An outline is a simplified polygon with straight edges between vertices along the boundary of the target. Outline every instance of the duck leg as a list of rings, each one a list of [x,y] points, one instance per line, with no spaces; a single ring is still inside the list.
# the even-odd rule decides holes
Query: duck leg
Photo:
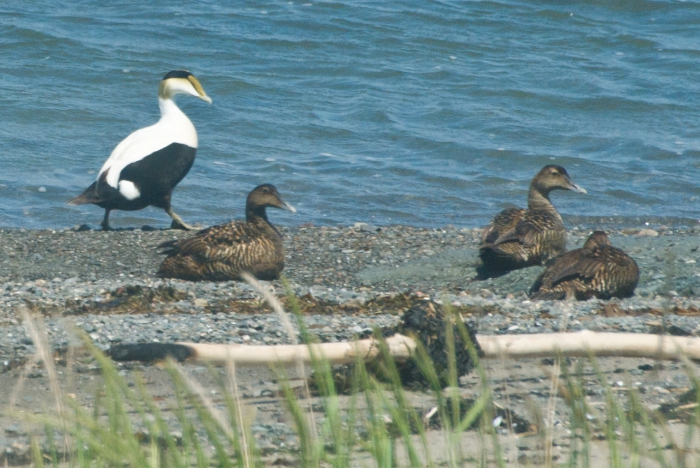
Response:
[[[154,203],[153,205],[164,209],[167,214],[171,217],[172,221],[171,225],[171,229],[194,230],[196,228],[186,223],[181,219],[179,215],[174,212],[171,205],[171,193],[168,193],[158,203]]]
[[[111,210],[109,209],[105,209],[105,214],[103,219],[101,223],[101,228],[102,226],[103,231],[108,231],[112,230],[110,226],[109,225],[109,215]]]
[[[171,229],[193,230],[196,228],[187,224],[173,211],[172,207],[165,208],[166,213],[172,218]]]

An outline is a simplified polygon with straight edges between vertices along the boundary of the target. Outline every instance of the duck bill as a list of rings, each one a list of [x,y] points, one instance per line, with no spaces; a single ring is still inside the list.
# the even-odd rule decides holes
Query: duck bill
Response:
[[[286,202],[282,201],[281,205],[278,207],[284,210],[289,211],[293,213],[295,213],[298,211],[293,206]]]
[[[569,185],[568,189],[575,192],[585,194],[588,192],[585,189],[574,183],[570,180],[568,180]]]
[[[198,97],[202,100],[210,104],[212,103],[212,102],[211,98],[207,95],[200,83],[194,76],[190,75],[188,79],[198,94],[197,97]]]

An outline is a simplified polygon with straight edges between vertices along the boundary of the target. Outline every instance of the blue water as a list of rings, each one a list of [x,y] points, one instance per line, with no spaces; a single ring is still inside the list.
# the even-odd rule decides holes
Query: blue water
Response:
[[[272,182],[299,213],[273,212],[270,217],[279,224],[382,224],[482,226],[503,207],[525,204],[529,180],[544,164],[562,164],[588,195],[556,191],[551,198],[562,214],[585,224],[642,222],[698,225],[700,209],[700,3],[667,1],[503,1],[465,2],[389,1],[367,2],[156,2],[153,6],[121,1],[9,2],[0,7],[0,116],[0,227],[55,228],[87,223],[97,227],[104,211],[94,206],[68,206],[65,202],[88,186],[115,145],[134,130],[158,120],[156,96],[159,79],[170,69],[185,68],[194,72],[215,104],[211,105],[183,96],[177,101],[199,130],[200,146],[194,168],[173,193],[173,207],[188,222],[208,225],[242,217],[245,194],[257,184]],[[169,218],[156,208],[133,212],[113,212],[113,227],[168,226]]]

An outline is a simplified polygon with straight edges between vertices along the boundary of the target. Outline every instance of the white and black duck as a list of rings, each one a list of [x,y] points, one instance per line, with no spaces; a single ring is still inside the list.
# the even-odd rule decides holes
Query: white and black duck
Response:
[[[98,173],[97,180],[80,195],[69,201],[73,205],[94,204],[106,209],[101,228],[109,230],[109,217],[111,210],[140,210],[150,205],[164,209],[172,219],[172,228],[191,229],[171,208],[171,198],[173,190],[189,171],[194,161],[198,144],[197,132],[193,124],[175,103],[174,98],[178,93],[197,97],[208,103],[212,102],[195,76],[183,69],[168,72],[159,85],[158,96],[161,118],[156,124],[135,131],[117,145]]]

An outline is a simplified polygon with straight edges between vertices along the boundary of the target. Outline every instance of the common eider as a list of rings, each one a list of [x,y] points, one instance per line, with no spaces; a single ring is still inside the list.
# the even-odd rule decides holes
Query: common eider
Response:
[[[549,199],[550,192],[558,189],[586,193],[584,189],[573,183],[564,167],[556,165],[547,165],[540,170],[530,183],[528,198],[528,209],[509,208],[500,212],[484,230],[479,255],[482,263],[477,268],[477,280],[500,276],[514,270],[541,264],[563,252],[566,246],[566,231],[561,217]]]
[[[593,297],[607,299],[614,297],[623,298],[632,296],[637,285],[639,277],[639,270],[635,261],[621,249],[611,246],[609,239],[604,231],[594,231],[582,247],[564,253],[549,262],[545,270],[536,281],[531,290],[531,299],[536,300],[556,300],[569,299],[586,300]]]
[[[94,204],[106,209],[101,225],[104,230],[109,230],[109,215],[111,210],[139,210],[151,205],[164,209],[172,219],[171,228],[192,229],[171,208],[172,191],[188,172],[194,161],[198,144],[197,133],[193,124],[172,99],[179,94],[195,96],[208,103],[212,102],[195,76],[184,70],[175,70],[166,74],[160,83],[158,96],[161,118],[156,124],[135,131],[117,145],[98,173],[96,181],[81,194],[68,202],[73,205]]]
[[[157,273],[159,277],[177,278],[194,281],[205,280],[215,281],[240,280],[240,273],[245,271],[262,280],[277,279],[284,267],[285,254],[281,234],[268,220],[265,207],[273,207],[295,212],[295,208],[282,200],[274,185],[266,184],[257,187],[248,194],[246,205],[246,222],[233,222],[208,228],[200,231],[190,238],[166,242],[158,246],[165,249],[162,253],[169,255],[162,263]]]

